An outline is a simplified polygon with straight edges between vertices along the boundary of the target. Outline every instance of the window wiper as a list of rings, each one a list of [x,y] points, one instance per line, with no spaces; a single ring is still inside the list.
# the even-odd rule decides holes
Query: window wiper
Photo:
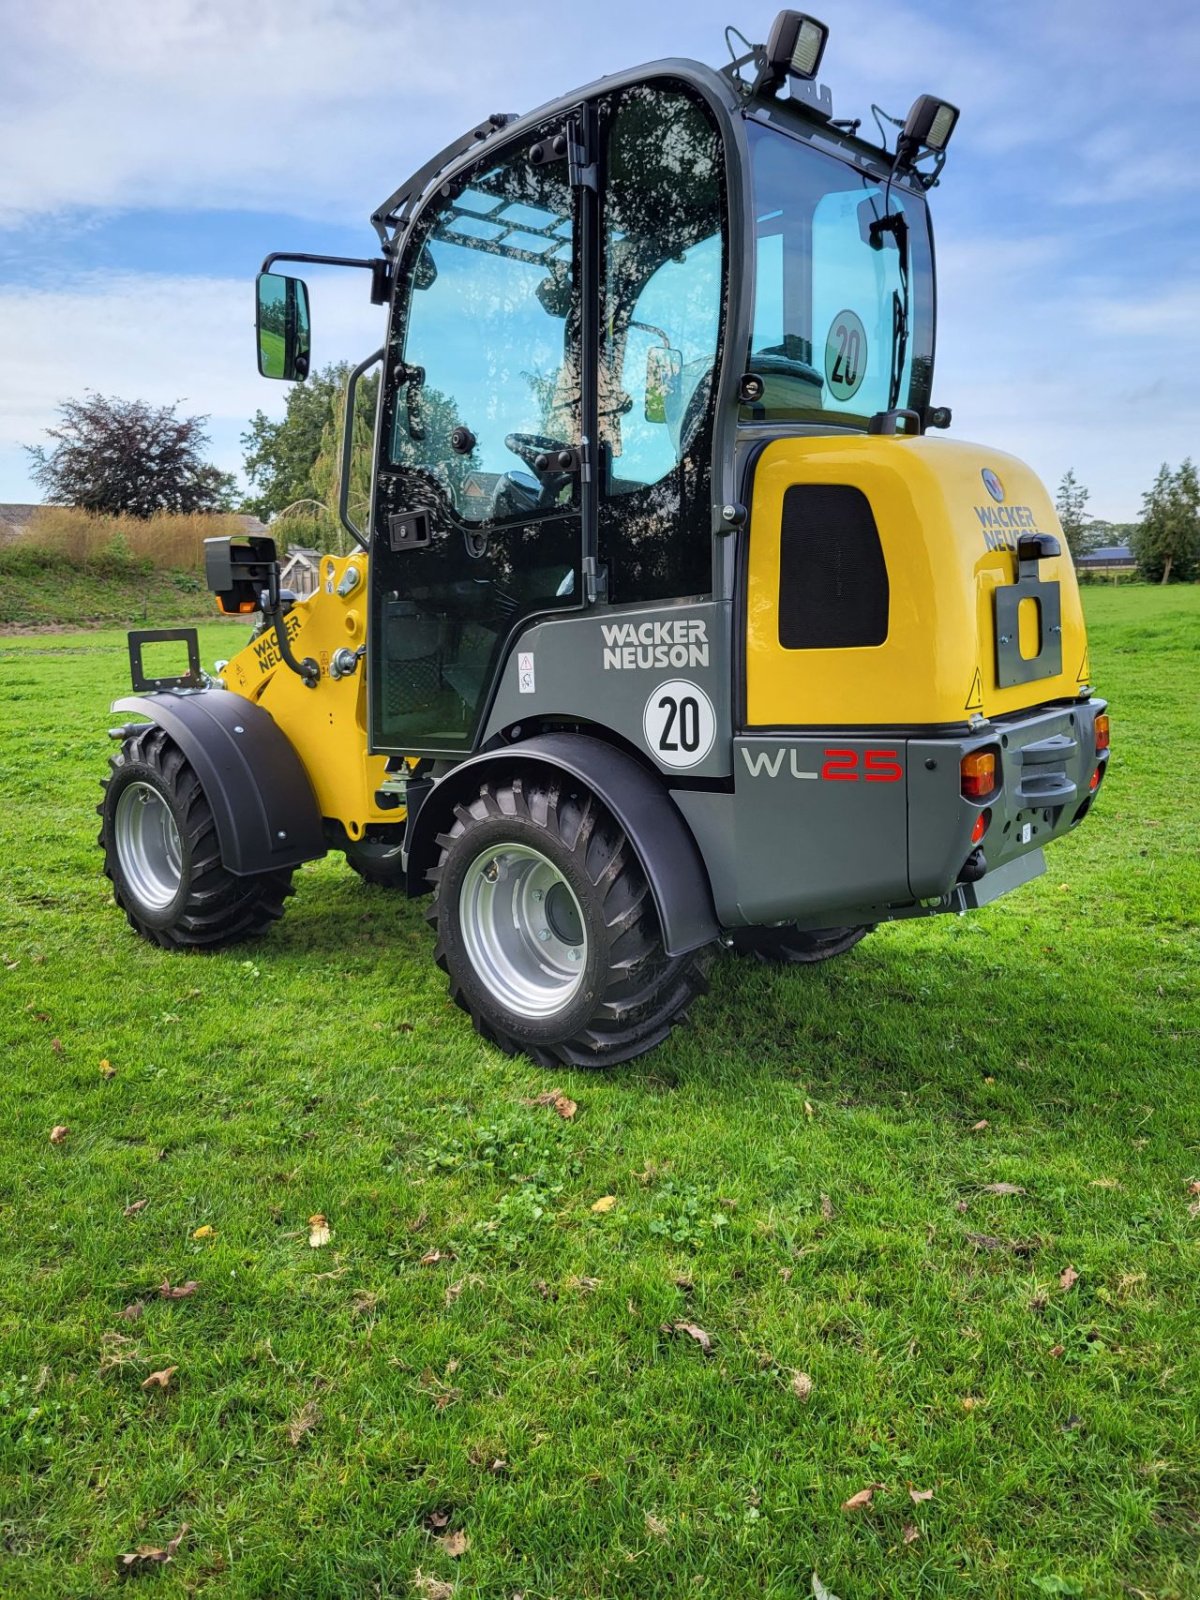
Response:
[[[902,212],[888,214],[871,222],[869,230],[871,247],[880,251],[883,247],[885,233],[891,233],[896,241],[901,289],[893,292],[893,305],[892,356],[889,389],[888,410],[894,409],[899,403],[909,337],[909,284],[908,223]]]

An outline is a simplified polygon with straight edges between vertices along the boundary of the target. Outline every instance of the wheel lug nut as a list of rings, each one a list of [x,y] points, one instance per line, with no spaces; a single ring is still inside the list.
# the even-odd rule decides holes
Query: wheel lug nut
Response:
[[[549,928],[543,928],[539,933],[538,937],[543,942],[548,942],[551,936]]]
[[[569,950],[569,959],[575,962],[580,961],[580,952],[578,948],[573,948]]]
[[[535,903],[541,903],[544,898],[544,893],[540,890],[534,890],[532,894],[532,898]]]

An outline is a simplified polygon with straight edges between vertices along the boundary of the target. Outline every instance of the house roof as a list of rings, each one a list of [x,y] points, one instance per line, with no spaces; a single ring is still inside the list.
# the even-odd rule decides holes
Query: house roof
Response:
[[[1116,545],[1093,549],[1080,557],[1081,562],[1105,560],[1110,561],[1125,561],[1132,563],[1135,559],[1131,548],[1127,545]]]

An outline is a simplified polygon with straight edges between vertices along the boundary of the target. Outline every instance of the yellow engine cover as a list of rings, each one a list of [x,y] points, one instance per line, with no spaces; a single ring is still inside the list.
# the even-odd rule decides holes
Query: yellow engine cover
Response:
[[[981,446],[927,437],[856,435],[785,438],[768,443],[756,465],[750,523],[746,613],[746,723],[751,727],[960,724],[977,715],[989,717],[1076,695],[1089,676],[1086,635],[1074,570],[1054,507],[1038,477],[1018,459]],[[780,639],[781,545],[786,491],[801,485],[850,485],[864,494],[874,516],[888,579],[887,629],[882,643],[848,648],[785,648]],[[1003,688],[998,675],[994,591],[1017,580],[1016,538],[1035,531],[1057,537],[1062,553],[1039,562],[1040,581],[1059,584],[1062,671]],[[1037,616],[1022,605],[1018,646],[1022,656],[1036,655]]]

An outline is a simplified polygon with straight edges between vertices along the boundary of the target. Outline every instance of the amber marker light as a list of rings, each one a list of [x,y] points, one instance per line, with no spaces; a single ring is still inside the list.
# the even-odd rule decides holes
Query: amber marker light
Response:
[[[996,786],[996,757],[993,751],[977,751],[964,756],[960,764],[961,792],[964,797],[971,799],[983,799],[992,793]]]

